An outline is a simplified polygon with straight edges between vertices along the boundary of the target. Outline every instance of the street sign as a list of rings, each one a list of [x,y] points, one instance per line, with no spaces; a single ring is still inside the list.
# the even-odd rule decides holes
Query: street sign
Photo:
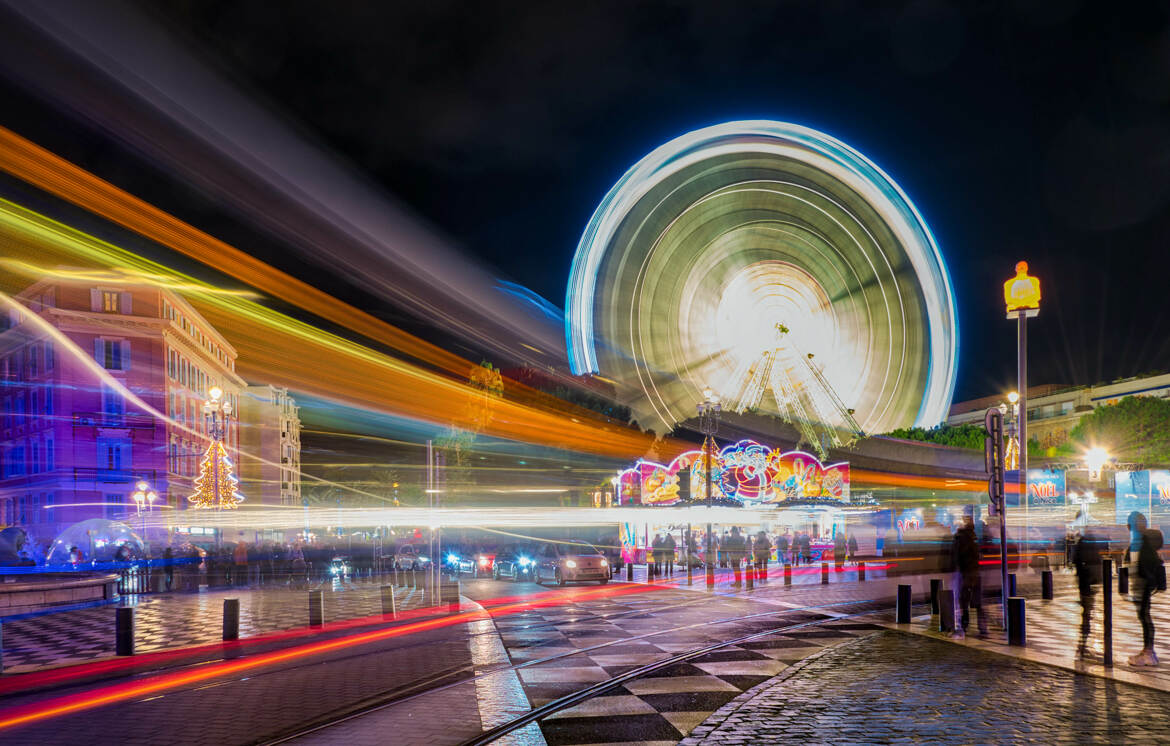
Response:
[[[985,415],[985,470],[988,475],[989,515],[996,516],[1004,507],[1004,458],[1003,415],[998,408],[989,408]]]

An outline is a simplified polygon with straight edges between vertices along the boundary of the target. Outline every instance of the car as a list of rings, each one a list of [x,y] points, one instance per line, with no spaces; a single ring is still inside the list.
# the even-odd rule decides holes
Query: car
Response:
[[[353,570],[348,557],[339,556],[333,558],[330,563],[329,570],[330,576],[337,578],[343,578],[349,576]]]
[[[465,575],[470,575],[474,577],[491,576],[496,553],[488,551],[464,551],[456,547],[448,550],[444,558],[444,564],[452,574]]]
[[[394,568],[400,570],[419,570],[429,568],[432,562],[427,554],[427,546],[419,544],[407,544],[398,548],[394,556]]]
[[[602,584],[607,584],[611,576],[611,568],[609,562],[597,548],[586,542],[573,540],[561,542],[548,542],[542,548],[536,563],[535,582],[543,582],[550,581],[562,586],[569,582],[582,581],[596,581]]]
[[[496,581],[506,578],[513,581],[530,580],[534,578],[536,553],[532,547],[520,546],[510,546],[496,554],[494,562],[492,576]]]

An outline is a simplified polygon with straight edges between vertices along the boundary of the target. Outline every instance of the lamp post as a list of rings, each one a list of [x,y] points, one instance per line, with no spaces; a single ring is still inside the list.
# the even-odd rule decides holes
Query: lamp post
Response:
[[[217,386],[212,386],[208,391],[209,399],[204,402],[203,413],[211,417],[209,434],[213,442],[221,442],[225,439],[227,421],[233,410],[230,401],[223,399],[223,390]],[[213,483],[212,487],[215,503],[218,510],[222,505],[222,501],[219,468],[213,468],[211,472]],[[220,544],[222,540],[222,528],[216,527],[216,544]],[[234,484],[228,487],[234,491]]]
[[[715,442],[714,437],[717,431],[721,407],[719,398],[709,387],[703,390],[704,399],[698,406],[701,429],[704,435],[704,449],[706,465],[705,473],[706,499],[708,512],[712,506],[712,481],[713,453]],[[707,589],[713,589],[715,584],[714,569],[712,562],[714,555],[714,541],[712,524],[709,519],[706,525],[706,547],[705,560]]]
[[[145,480],[140,480],[135,484],[136,489],[130,496],[136,504],[138,514],[141,520],[141,527],[144,545],[146,542],[144,505],[150,511],[152,511],[154,502],[158,499],[158,495]]]
[[[1016,264],[1016,274],[1005,282],[1003,288],[1007,319],[1017,319],[1018,339],[1018,397],[1016,424],[1019,446],[1018,482],[1020,500],[1026,511],[1027,499],[1027,466],[1028,462],[1027,411],[1027,319],[1038,316],[1041,295],[1039,279],[1028,274],[1027,262],[1021,261]]]

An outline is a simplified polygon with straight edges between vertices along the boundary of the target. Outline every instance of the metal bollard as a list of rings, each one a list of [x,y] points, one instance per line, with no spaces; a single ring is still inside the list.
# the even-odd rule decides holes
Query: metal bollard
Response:
[[[626,574],[628,582],[633,582],[634,578],[634,569],[633,562],[626,562]]]
[[[223,606],[223,622],[222,639],[225,641],[234,641],[239,639],[239,618],[240,604],[239,599],[224,599]]]
[[[821,562],[821,584],[829,584],[829,566],[827,562]]]
[[[1054,591],[1053,572],[1050,570],[1045,570],[1041,572],[1042,586],[1042,599],[1046,600],[1050,600],[1054,599]]]
[[[418,588],[417,576],[417,572],[413,567],[410,572],[411,572],[411,588],[416,589]]]
[[[651,584],[655,577],[655,569],[652,563],[648,562],[647,564],[646,583]]]
[[[393,586],[387,585],[381,586],[381,598],[382,612],[384,616],[396,617],[396,601]]]
[[[1103,664],[1108,667],[1113,665],[1112,604],[1112,560],[1107,558],[1102,560],[1103,607]]]
[[[909,624],[911,621],[911,586],[908,584],[899,584],[897,590],[896,623],[903,624]]]
[[[953,589],[943,589],[939,591],[938,598],[940,610],[938,628],[939,632],[955,632],[954,595]]]
[[[792,565],[785,563],[783,570],[784,586],[792,586]]]
[[[706,561],[706,573],[705,577],[707,590],[710,591],[714,590],[715,584],[715,573],[714,566],[710,563]]]
[[[866,566],[864,561],[860,561],[858,564],[858,578],[859,582],[864,582],[866,579]]]
[[[693,585],[693,569],[690,562],[690,558],[688,554],[687,563],[687,577],[686,582],[688,586]]]
[[[116,654],[120,656],[130,656],[134,655],[135,642],[134,637],[134,608],[124,606],[116,608],[115,627]]]
[[[931,614],[933,618],[940,614],[940,607],[938,597],[938,595],[941,589],[941,579],[937,578],[932,578],[930,581],[930,592]]]
[[[746,590],[754,590],[754,579],[756,571],[754,566],[750,562],[745,569],[746,583]]]
[[[1017,577],[1015,573],[1010,573],[1008,576],[1008,597],[1017,596]]]
[[[1123,596],[1129,593],[1129,567],[1122,566],[1117,569],[1118,585],[1118,594]]]
[[[323,595],[321,590],[313,590],[309,592],[309,625],[312,627],[318,627],[323,625]]]
[[[1025,598],[1017,596],[1008,597],[1008,639],[1009,645],[1020,646],[1026,646]]]

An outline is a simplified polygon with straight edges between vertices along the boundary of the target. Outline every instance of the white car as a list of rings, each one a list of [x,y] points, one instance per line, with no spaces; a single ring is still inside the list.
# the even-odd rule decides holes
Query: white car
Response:
[[[611,576],[611,568],[608,561],[599,550],[586,542],[576,541],[550,542],[545,544],[536,560],[534,581],[539,582],[551,581],[559,585],[577,581],[596,581],[603,585],[607,583]]]
[[[427,553],[427,547],[423,545],[409,544],[398,548],[394,556],[394,568],[401,570],[421,570],[430,567],[431,561]]]

